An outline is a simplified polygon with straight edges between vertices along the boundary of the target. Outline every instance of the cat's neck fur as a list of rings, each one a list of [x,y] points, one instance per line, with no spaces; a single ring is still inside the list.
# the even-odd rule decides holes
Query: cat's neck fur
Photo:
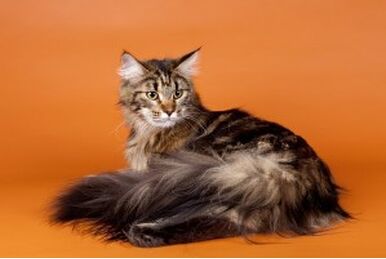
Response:
[[[126,150],[126,158],[130,164],[131,168],[135,170],[143,170],[147,169],[149,160],[152,156],[156,156],[165,153],[169,153],[184,147],[191,138],[197,134],[197,132],[200,128],[200,124],[206,120],[208,113],[203,111],[194,121],[183,120],[172,127],[165,128],[157,127],[151,125],[142,119],[126,110],[125,114],[126,120],[131,130],[128,140]]]

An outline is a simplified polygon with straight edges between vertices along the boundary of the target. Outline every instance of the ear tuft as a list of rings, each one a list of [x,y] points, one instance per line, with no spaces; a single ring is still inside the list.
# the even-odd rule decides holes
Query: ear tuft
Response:
[[[132,55],[128,52],[124,50],[121,56],[121,66],[118,72],[122,79],[131,81],[135,81],[139,79],[144,75],[145,69],[143,65]]]
[[[178,60],[178,64],[177,65],[176,70],[182,74],[187,77],[191,77],[197,74],[198,73],[198,69],[199,51],[201,48],[199,48],[185,55]]]

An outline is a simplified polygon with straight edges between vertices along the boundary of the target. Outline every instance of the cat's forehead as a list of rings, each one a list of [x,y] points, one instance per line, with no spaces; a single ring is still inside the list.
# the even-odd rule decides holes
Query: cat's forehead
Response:
[[[172,79],[173,71],[175,68],[175,62],[176,61],[167,59],[163,60],[151,59],[153,60],[150,60],[145,62],[146,66],[153,77],[156,77],[160,84],[164,86],[171,86],[172,84]]]
[[[176,64],[176,61],[171,59],[161,59],[163,60],[155,59],[150,59],[152,60],[145,61],[146,67],[152,72],[154,72],[164,74],[171,74],[175,68]]]

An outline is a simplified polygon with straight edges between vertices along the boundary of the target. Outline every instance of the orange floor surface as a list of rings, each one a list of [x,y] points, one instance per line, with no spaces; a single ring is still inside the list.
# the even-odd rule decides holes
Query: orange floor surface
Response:
[[[0,256],[13,256],[142,257],[149,256],[168,257],[223,256],[257,257],[286,256],[386,256],[386,187],[386,1],[306,0],[279,1],[265,0],[223,1],[191,1],[65,0],[10,1],[0,0],[0,7],[0,175]],[[141,58],[176,56],[202,46],[200,73],[195,82],[205,104],[212,109],[243,108],[258,116],[279,122],[306,138],[331,167],[337,182],[348,190],[342,197],[342,205],[357,218],[318,236],[289,238],[261,235],[253,238],[261,244],[252,245],[239,238],[228,239],[150,249],[143,249],[121,244],[104,244],[94,237],[80,235],[70,229],[50,226],[47,222],[47,204],[65,185],[83,175],[122,168],[126,164],[123,158],[124,143],[127,134],[117,102],[119,79],[117,73],[121,51],[125,48]]]

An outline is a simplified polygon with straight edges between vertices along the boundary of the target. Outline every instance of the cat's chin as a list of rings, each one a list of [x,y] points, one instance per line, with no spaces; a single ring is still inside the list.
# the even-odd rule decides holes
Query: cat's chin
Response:
[[[176,120],[172,120],[168,119],[170,120],[149,120],[147,121],[151,126],[161,128],[169,128],[175,126],[177,121]]]

